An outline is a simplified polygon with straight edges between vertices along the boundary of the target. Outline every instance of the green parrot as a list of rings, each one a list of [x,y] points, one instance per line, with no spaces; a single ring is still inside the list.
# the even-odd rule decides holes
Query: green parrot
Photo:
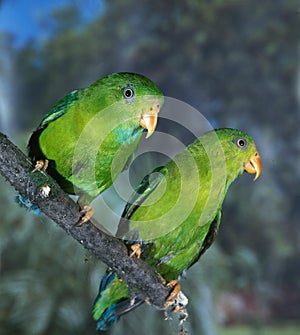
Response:
[[[156,169],[144,178],[127,204],[120,220],[117,236],[123,238],[129,250],[136,250],[136,245],[140,246],[140,257],[158,272],[168,286],[173,288],[168,299],[169,303],[174,302],[180,291],[180,287],[177,280],[180,275],[194,264],[209,247],[214,240],[220,224],[222,204],[229,187],[234,180],[245,171],[252,174],[256,173],[255,180],[260,175],[262,166],[260,157],[253,140],[250,136],[239,130],[225,128],[205,133],[165,165]],[[115,273],[108,269],[101,282],[98,295],[94,303],[93,317],[97,322],[97,330],[106,330],[122,315],[144,302],[137,296],[130,296],[125,282],[118,279]]]
[[[109,187],[130,161],[139,143],[144,128],[148,130],[146,138],[150,136],[155,130],[157,122],[157,116],[164,101],[162,93],[152,81],[141,75],[133,73],[115,73],[99,79],[87,88],[76,90],[67,95],[52,107],[32,135],[28,144],[30,158],[36,165],[34,171],[42,169],[47,171],[59,184],[66,193],[79,195],[78,203],[82,207],[84,216],[80,223],[87,221],[93,214],[93,208],[89,205],[92,200]]]

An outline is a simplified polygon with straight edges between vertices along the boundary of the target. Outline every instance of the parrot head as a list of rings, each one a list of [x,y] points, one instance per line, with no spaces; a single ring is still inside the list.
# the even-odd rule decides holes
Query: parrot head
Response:
[[[254,181],[260,176],[262,168],[262,164],[261,159],[255,144],[252,137],[242,131],[234,129],[228,128],[223,128],[215,131],[222,148],[225,158],[226,163],[227,175],[231,176],[235,178],[236,177],[245,171],[246,172],[251,174],[255,174]]]
[[[164,97],[162,93],[158,88],[151,80],[144,76],[139,74],[125,72],[123,73],[114,73],[102,79],[102,83],[107,86],[109,94],[106,96],[114,102],[121,102],[127,107],[123,109],[126,110],[127,116],[134,122],[138,122],[138,125],[147,130],[147,134],[146,138],[150,137],[156,129],[158,114],[164,102]]]

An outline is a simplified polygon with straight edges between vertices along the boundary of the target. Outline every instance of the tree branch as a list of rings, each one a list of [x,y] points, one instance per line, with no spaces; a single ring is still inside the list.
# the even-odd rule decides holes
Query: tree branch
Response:
[[[103,232],[89,222],[80,226],[76,226],[80,219],[79,206],[69,197],[65,193],[51,177],[43,172],[39,172],[31,173],[32,165],[30,161],[5,135],[0,132],[0,172],[7,181],[24,197],[28,199],[31,203],[35,205],[44,213],[87,249],[93,252],[97,258],[107,264],[121,278],[128,284],[130,291],[137,291],[143,299],[148,298],[150,303],[159,309],[163,309],[165,301],[169,293],[169,289],[164,286],[156,272],[140,259],[132,258],[128,257],[127,249],[122,241]],[[43,192],[43,186],[50,186],[50,192],[48,195]]]

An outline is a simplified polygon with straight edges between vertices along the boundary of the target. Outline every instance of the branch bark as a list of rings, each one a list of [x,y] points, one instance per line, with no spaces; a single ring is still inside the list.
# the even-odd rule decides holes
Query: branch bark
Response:
[[[22,196],[28,199],[31,203],[35,205],[46,215],[50,218],[87,249],[93,252],[98,259],[102,261],[114,271],[121,278],[127,283],[130,290],[138,293],[141,298],[146,299],[153,305],[159,309],[163,309],[165,301],[169,293],[169,289],[164,286],[156,272],[144,262],[142,260],[128,257],[127,249],[122,241],[101,231],[90,222],[86,223],[81,226],[75,226],[80,219],[79,206],[69,197],[64,192],[55,181],[50,176],[43,172],[39,172],[31,173],[32,165],[27,156],[10,141],[5,135],[0,132],[0,173]],[[50,189],[50,194],[44,194],[43,189],[47,185]]]

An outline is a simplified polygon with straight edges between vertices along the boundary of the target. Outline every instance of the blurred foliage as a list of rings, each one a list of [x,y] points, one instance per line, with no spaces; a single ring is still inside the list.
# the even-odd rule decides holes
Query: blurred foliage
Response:
[[[14,88],[13,97],[10,97],[14,131],[24,147],[30,132],[49,108],[60,98],[73,89],[85,86],[107,73],[122,71],[140,72],[154,80],[165,94],[189,103],[201,111],[214,125],[240,128],[252,134],[258,145],[263,161],[263,175],[253,184],[250,177],[243,177],[231,187],[224,205],[221,229],[216,244],[187,274],[188,279],[182,281],[184,291],[189,297],[190,329],[192,334],[216,334],[214,322],[230,322],[218,313],[216,307],[220,302],[222,291],[233,292],[245,303],[251,301],[252,307],[244,312],[249,316],[241,319],[237,316],[232,322],[244,322],[252,325],[255,333],[266,321],[299,321],[300,301],[299,277],[300,235],[299,231],[300,169],[299,108],[297,98],[297,74],[299,70],[299,1],[293,0],[264,1],[254,0],[149,1],[113,0],[102,2],[99,12],[92,21],[83,21],[78,2],[51,12],[41,23],[41,32],[44,28],[50,37],[45,40],[33,39],[20,48],[14,47],[14,37],[8,31],[0,34],[0,44],[14,66],[9,75],[6,70],[7,65],[0,56],[0,72]],[[91,303],[97,291],[99,265],[78,245],[43,217],[35,217],[13,204],[14,195],[6,183],[1,181],[0,205],[2,212],[0,231],[1,274],[0,289],[0,322],[5,334],[59,334],[94,333],[94,325],[90,317]],[[146,305],[122,319],[110,334],[140,334],[176,334],[176,322],[163,322],[156,311]],[[168,132],[168,124],[162,120],[158,126]]]
[[[299,333],[299,329],[297,326],[293,325],[288,325],[284,327],[280,326],[274,327],[263,327],[260,332],[259,332],[255,334],[272,335],[282,335],[280,334],[289,335],[296,335]],[[253,330],[250,329],[245,327],[240,326],[238,327],[230,327],[223,329],[219,329],[221,330],[217,333],[220,335],[254,335]]]

